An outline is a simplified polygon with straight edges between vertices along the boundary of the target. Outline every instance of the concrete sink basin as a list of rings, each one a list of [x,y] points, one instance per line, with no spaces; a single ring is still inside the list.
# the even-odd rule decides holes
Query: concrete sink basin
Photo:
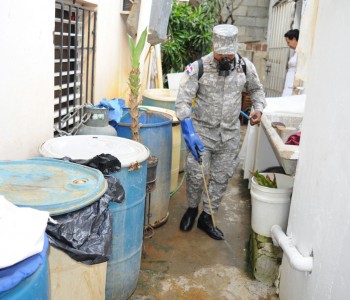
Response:
[[[268,139],[279,162],[283,168],[286,174],[290,175],[294,175],[296,169],[297,163],[299,156],[299,146],[295,145],[286,145],[285,142],[289,136],[297,132],[303,118],[302,114],[269,112],[263,114],[262,119],[262,126]]]

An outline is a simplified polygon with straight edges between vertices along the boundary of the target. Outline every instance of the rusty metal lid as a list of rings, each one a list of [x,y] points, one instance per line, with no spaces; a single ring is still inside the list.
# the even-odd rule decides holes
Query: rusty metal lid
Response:
[[[102,173],[98,170],[84,166],[60,160],[48,158],[36,158],[27,160],[0,161],[0,194],[5,196],[6,199],[16,205],[24,207],[31,207],[36,209],[50,212],[50,215],[58,215],[74,211],[86,206],[96,201],[104,194],[107,189],[107,183]]]

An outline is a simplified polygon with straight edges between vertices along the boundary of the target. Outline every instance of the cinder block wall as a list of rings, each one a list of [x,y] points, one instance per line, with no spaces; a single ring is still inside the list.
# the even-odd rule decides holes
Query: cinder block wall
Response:
[[[255,66],[260,80],[262,84],[264,84],[266,76],[266,72],[267,50],[267,46],[266,42],[258,42],[254,43],[240,43],[239,48],[239,52],[241,56],[246,57],[253,62]]]
[[[221,12],[221,18],[220,23],[225,23],[232,24],[236,25],[239,29],[239,41],[244,43],[247,42],[252,42],[265,41],[266,39],[268,23],[269,7],[269,0],[226,0],[224,1],[218,1],[218,3],[225,2],[220,6]]]
[[[267,34],[269,11],[269,4],[270,0],[227,0],[223,1],[218,1],[217,4],[224,2],[220,7],[221,11],[221,18],[220,23],[234,24],[239,30],[238,39],[240,44],[239,47],[239,51],[241,55],[246,57],[254,63],[261,81],[263,84],[265,79],[265,70],[267,54],[267,46],[266,42]]]

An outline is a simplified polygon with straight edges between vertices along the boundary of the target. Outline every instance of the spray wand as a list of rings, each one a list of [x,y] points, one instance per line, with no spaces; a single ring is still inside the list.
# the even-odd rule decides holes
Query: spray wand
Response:
[[[248,120],[250,120],[250,116],[246,114],[246,113],[241,110],[240,113],[242,116]]]
[[[246,112],[240,111],[240,114],[249,121],[250,120],[250,116],[245,113]],[[254,121],[257,117],[255,114],[253,117]]]

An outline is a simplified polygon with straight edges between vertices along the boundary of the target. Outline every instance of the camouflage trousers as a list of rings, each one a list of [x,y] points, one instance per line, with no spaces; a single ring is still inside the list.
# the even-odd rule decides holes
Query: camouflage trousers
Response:
[[[238,156],[239,152],[239,139],[234,139],[224,142],[218,142],[213,144],[213,142],[206,142],[206,138],[201,138],[205,148],[205,150],[202,154],[202,166],[206,180],[213,213],[217,212],[221,201],[227,189],[228,181],[234,174],[239,160]],[[210,209],[209,204],[204,186],[203,175],[201,165],[196,161],[191,153],[188,153],[185,165],[185,171],[187,172],[186,185],[186,194],[189,207],[198,207],[202,199],[203,203],[203,210],[210,215]]]

